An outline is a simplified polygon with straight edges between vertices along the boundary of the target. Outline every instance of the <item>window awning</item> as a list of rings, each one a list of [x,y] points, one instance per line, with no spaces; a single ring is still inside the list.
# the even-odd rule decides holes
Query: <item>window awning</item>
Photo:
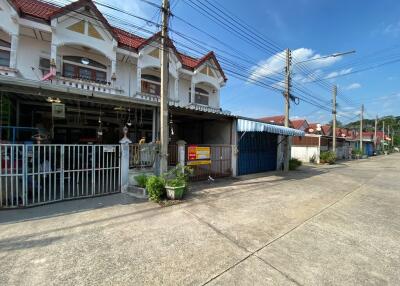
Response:
[[[283,135],[294,136],[305,136],[305,132],[300,130],[285,127],[261,122],[244,119],[238,119],[237,126],[237,131],[240,132],[266,132]]]

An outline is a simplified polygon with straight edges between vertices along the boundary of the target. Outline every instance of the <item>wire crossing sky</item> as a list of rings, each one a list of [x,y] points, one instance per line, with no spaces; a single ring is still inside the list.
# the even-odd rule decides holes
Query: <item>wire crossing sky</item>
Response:
[[[398,115],[400,104],[400,94],[398,69],[400,65],[400,47],[397,43],[400,35],[400,2],[387,0],[379,1],[367,0],[362,2],[341,0],[333,1],[307,0],[290,1],[256,0],[249,1],[205,0],[171,0],[170,36],[179,50],[193,56],[201,56],[211,50],[215,52],[228,78],[227,84],[221,91],[221,103],[223,108],[231,110],[235,114],[256,117],[283,114],[284,49],[291,48],[293,57],[293,77],[292,94],[298,101],[292,103],[291,118],[306,118],[310,121],[327,122],[331,120],[331,101],[333,84],[338,84],[338,121],[348,122],[357,117],[362,103],[364,102],[367,116]],[[161,0],[137,0],[133,1],[111,0],[99,0],[95,3],[113,25],[146,37],[159,30]],[[326,57],[327,55],[356,49],[356,54],[339,57]],[[69,0],[50,1],[56,5],[69,4]]]

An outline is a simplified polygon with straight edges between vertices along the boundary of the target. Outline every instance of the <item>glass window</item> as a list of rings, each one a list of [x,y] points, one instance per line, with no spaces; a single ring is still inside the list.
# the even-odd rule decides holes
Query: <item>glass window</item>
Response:
[[[10,51],[0,50],[0,66],[5,66],[9,67],[10,61]]]
[[[93,79],[92,74],[92,70],[87,68],[79,67],[78,68],[79,74],[79,78],[82,79],[87,80],[91,80]]]
[[[64,63],[63,66],[63,76],[65,77],[74,78],[76,77],[75,72],[75,66],[73,65]]]
[[[160,84],[158,84],[150,82],[143,80],[142,79],[141,85],[143,94],[144,93],[148,93],[154,95],[160,95]]]
[[[95,71],[95,80],[98,82],[102,83],[106,83],[107,81],[106,76],[106,72],[99,71]]]
[[[195,93],[195,103],[204,105],[208,105],[208,101],[209,99],[207,95],[199,94],[200,93]]]
[[[45,75],[49,73],[50,69],[50,60],[47,58],[42,58],[42,56],[39,60],[39,68],[41,71],[43,76],[44,75]]]

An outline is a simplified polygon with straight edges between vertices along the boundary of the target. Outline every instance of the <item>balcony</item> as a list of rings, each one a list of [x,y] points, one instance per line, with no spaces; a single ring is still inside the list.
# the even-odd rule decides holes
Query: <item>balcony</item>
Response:
[[[105,93],[118,95],[122,95],[124,90],[114,87],[112,83],[99,83],[88,80],[70,78],[59,76],[52,80],[52,84],[58,85],[80,89],[86,91],[100,92]]]
[[[0,66],[0,75],[3,76],[7,76],[16,77],[18,73],[18,70],[16,69],[5,66]]]

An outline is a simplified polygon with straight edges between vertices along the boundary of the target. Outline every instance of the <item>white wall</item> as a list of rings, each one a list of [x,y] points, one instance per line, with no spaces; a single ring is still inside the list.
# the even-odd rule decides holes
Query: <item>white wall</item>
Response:
[[[27,36],[20,35],[19,42],[17,53],[18,56],[17,67],[22,77],[33,80],[41,80],[42,74],[39,68],[39,61],[40,57],[50,58],[50,43],[43,41],[34,39]],[[31,68],[34,67],[34,70]]]
[[[291,149],[291,158],[295,158],[303,162],[308,163],[309,163],[311,158],[314,156],[317,163],[319,163],[320,155],[320,148],[317,146],[292,146]]]

